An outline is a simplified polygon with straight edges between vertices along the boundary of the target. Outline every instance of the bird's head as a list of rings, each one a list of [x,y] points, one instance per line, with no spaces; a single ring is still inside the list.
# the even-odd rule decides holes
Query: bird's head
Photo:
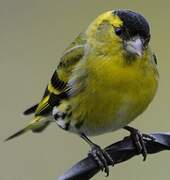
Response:
[[[150,30],[149,25],[145,18],[140,14],[129,10],[113,10],[115,11],[110,11],[105,13],[101,15],[97,18],[93,22],[89,27],[87,31],[87,35],[89,36],[89,40],[92,45],[97,47],[97,46],[101,48],[100,45],[104,47],[104,51],[120,50],[118,51],[122,50],[123,54],[128,55],[133,57],[142,56],[145,50],[148,46],[150,39]]]

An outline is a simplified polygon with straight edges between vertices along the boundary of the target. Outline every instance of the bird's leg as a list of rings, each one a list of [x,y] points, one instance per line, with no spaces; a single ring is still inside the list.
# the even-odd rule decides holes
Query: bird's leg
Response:
[[[154,139],[153,137],[147,134],[141,134],[141,132],[139,130],[129,126],[125,126],[124,129],[130,132],[131,134],[132,139],[137,149],[138,153],[142,153],[143,157],[143,161],[145,161],[147,156],[147,150],[145,145],[144,138],[149,139],[153,141]]]
[[[91,141],[85,134],[81,134],[81,138],[82,138],[90,145],[91,149],[88,155],[91,156],[95,159],[102,171],[103,171],[103,169],[106,174],[107,177],[109,174],[109,170],[108,166],[109,164],[114,165],[114,162],[110,155],[104,150],[99,146]]]

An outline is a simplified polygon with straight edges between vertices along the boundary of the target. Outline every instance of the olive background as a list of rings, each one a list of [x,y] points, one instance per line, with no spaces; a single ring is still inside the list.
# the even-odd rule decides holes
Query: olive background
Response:
[[[0,0],[0,116],[0,180],[52,180],[56,179],[76,162],[85,157],[90,147],[76,135],[66,132],[59,128],[56,124],[52,124],[47,130],[40,134],[34,134],[30,132],[12,141],[4,143],[3,141],[7,136],[26,125],[31,119],[31,117],[24,117],[20,114],[27,108],[40,100],[46,85],[52,74],[63,51],[78,34],[86,29],[89,23],[101,13],[110,10],[120,8],[125,8],[140,12],[147,18],[150,23],[152,35],[151,45],[158,58],[158,66],[160,74],[160,82],[158,92],[154,100],[145,113],[137,118],[131,125],[138,128],[143,132],[147,132],[170,131],[169,106],[170,108],[170,60],[169,62],[170,52],[169,38],[170,30],[170,2],[158,0],[127,1],[119,0],[61,0]],[[145,179],[152,180],[169,179],[170,175],[170,152],[162,152],[154,155],[149,155],[146,162],[142,162],[142,156],[136,157],[124,163],[117,165],[113,168],[110,168],[110,175],[109,179],[121,180],[125,179],[130,180],[141,180]],[[127,133],[123,129],[115,132],[106,134],[91,138],[95,142],[103,147],[123,138]],[[100,173],[92,179],[97,180],[105,179],[104,174]]]

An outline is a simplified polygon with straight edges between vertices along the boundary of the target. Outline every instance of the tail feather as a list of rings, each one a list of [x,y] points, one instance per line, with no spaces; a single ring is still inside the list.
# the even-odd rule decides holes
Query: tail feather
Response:
[[[22,129],[10,136],[6,139],[5,138],[5,142],[10,140],[23,134],[29,130],[31,130],[35,125],[36,127],[37,122],[39,121],[41,117],[34,117],[34,118],[26,127]]]
[[[28,126],[24,128],[15,133],[4,140],[5,142],[10,140],[23,134],[29,130]]]
[[[50,119],[44,119],[40,116],[36,116],[38,117],[34,117],[34,119],[24,128],[20,130],[14,134],[10,136],[6,139],[3,141],[8,141],[23,134],[29,130],[32,130],[34,132],[40,132],[44,130],[50,123],[51,121],[48,120]]]
[[[38,104],[36,104],[31,107],[27,109],[23,112],[23,115],[29,115],[35,112],[38,106]]]

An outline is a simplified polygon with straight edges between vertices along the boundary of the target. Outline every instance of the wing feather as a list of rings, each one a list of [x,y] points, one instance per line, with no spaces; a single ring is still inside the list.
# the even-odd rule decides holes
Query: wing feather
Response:
[[[63,55],[51,79],[48,84],[43,97],[38,106],[35,112],[36,117],[37,116],[47,115],[52,112],[53,107],[59,104],[61,100],[67,98],[67,94],[68,88],[67,84],[74,68],[77,63],[82,59],[84,55],[84,51],[85,43],[86,43],[85,36],[84,34],[80,34],[75,40],[76,41],[72,42],[70,46],[65,50]]]

